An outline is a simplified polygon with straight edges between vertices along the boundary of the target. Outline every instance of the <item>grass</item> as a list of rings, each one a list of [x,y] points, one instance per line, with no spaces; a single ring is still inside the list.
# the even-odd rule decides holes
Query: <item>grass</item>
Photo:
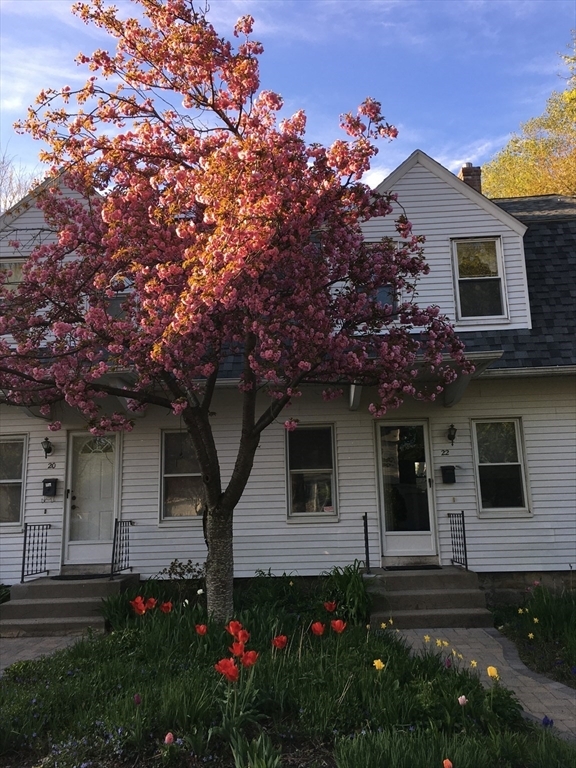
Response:
[[[576,689],[576,592],[567,590],[555,593],[536,583],[519,606],[500,606],[495,612],[495,623],[502,632],[515,643],[522,661],[531,669]]]
[[[342,571],[315,584],[288,577],[260,575],[237,595],[237,619],[251,635],[243,637],[235,624],[226,629],[207,621],[201,588],[187,590],[188,597],[177,601],[173,585],[154,581],[141,586],[140,595],[159,598],[156,606],[137,616],[129,602],[136,594],[108,600],[105,611],[113,631],[105,636],[90,636],[49,658],[14,664],[0,681],[0,765],[52,768],[119,768],[123,766],[194,768],[206,765],[223,768],[441,768],[448,758],[456,768],[563,768],[576,762],[575,748],[524,722],[515,697],[495,680],[486,689],[467,660],[460,660],[442,645],[413,658],[393,629],[368,631],[352,565],[346,578]],[[238,669],[238,680],[232,681],[215,669],[215,663],[232,658],[231,646],[238,654],[231,669]]]

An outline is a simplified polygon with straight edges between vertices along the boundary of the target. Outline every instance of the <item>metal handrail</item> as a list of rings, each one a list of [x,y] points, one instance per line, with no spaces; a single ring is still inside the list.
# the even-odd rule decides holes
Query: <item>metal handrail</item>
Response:
[[[52,527],[49,523],[37,524],[24,523],[24,529],[23,550],[22,559],[21,578],[20,583],[23,583],[26,577],[48,571],[47,564],[48,530]]]
[[[111,579],[114,575],[123,571],[131,569],[130,564],[129,530],[130,526],[134,525],[134,521],[128,520],[120,520],[116,519],[115,521],[110,574]]]
[[[452,556],[451,561],[453,565],[461,565],[468,571],[468,561],[467,546],[465,525],[464,510],[460,513],[448,513],[448,517],[450,522],[450,529],[452,549]]]
[[[365,573],[369,574],[371,573],[370,566],[369,547],[368,524],[368,514],[364,512],[363,519],[364,534],[365,556]]]

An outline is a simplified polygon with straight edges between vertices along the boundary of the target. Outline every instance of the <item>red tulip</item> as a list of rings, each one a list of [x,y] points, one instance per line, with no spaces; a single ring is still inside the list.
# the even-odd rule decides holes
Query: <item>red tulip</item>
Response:
[[[324,602],[324,606],[327,611],[329,612],[333,612],[336,610],[337,604],[335,601],[326,601],[328,602]]]
[[[243,629],[242,624],[238,621],[233,621],[228,622],[230,623],[225,627],[226,631],[236,638],[239,632]]]
[[[286,647],[288,640],[287,636],[283,635],[279,635],[272,639],[272,644],[275,648],[279,649],[283,649]]]
[[[172,602],[168,601],[160,604],[159,609],[162,612],[166,614],[171,612],[173,606]]]
[[[244,653],[241,658],[241,663],[246,667],[250,667],[254,665],[257,660],[259,655],[257,651],[252,650]]]
[[[243,642],[235,641],[229,649],[231,653],[235,656],[242,656],[244,653],[244,647],[245,647]]]
[[[235,636],[238,641],[243,643],[247,643],[250,637],[250,633],[245,629],[240,629]]]
[[[141,596],[137,596],[133,601],[129,601],[134,611],[138,615],[144,615],[146,611],[146,604]]]
[[[206,635],[208,630],[207,625],[203,624],[196,624],[195,627],[196,633],[199,635]]]
[[[215,670],[220,673],[229,681],[234,682],[238,680],[239,674],[239,669],[236,665],[234,659],[223,659],[214,665]]]
[[[146,601],[145,606],[147,610],[150,610],[156,607],[157,601],[157,599],[152,597],[148,597]]]
[[[347,626],[346,622],[343,621],[339,619],[337,620],[332,620],[331,622],[331,626],[332,630],[339,634],[343,632]]]
[[[325,625],[322,623],[318,621],[319,622],[314,622],[311,626],[311,630],[315,635],[319,636],[323,635],[323,634],[325,630]]]

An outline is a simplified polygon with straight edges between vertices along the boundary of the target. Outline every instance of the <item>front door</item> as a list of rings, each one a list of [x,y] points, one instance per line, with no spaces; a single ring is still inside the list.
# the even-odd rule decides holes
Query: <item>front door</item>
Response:
[[[378,423],[378,444],[381,481],[381,504],[383,524],[383,555],[393,557],[414,557],[436,555],[436,550],[429,456],[426,424],[422,422]]]
[[[72,435],[70,439],[70,467],[67,490],[67,530],[64,563],[69,564],[104,564],[111,562],[113,533],[116,505],[117,441],[116,435],[101,437],[83,435]]]

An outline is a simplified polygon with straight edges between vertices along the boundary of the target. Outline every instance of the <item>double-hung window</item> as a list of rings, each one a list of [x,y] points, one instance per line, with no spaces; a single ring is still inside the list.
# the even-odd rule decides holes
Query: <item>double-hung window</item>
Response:
[[[7,437],[0,437],[0,523],[16,525],[21,523],[22,519],[24,478],[25,470],[25,456],[26,438],[22,436]]]
[[[529,513],[528,504],[520,425],[520,419],[500,419],[498,420],[478,420],[473,423],[475,438],[477,477],[480,501],[480,510],[487,513],[496,511]]]
[[[289,511],[290,516],[336,516],[336,511],[333,431],[332,426],[298,426],[296,430],[288,432]]]
[[[16,260],[6,259],[0,259],[0,272],[5,273],[4,287],[10,290],[15,290],[19,284],[23,281],[22,269],[25,261],[21,259]]]
[[[470,320],[490,317],[504,319],[507,315],[500,238],[477,238],[479,239],[453,240],[453,253],[456,281],[457,315],[460,320]]]
[[[163,439],[162,472],[162,518],[166,520],[188,518],[202,515],[205,499],[204,487],[202,479],[200,466],[189,434],[183,431],[168,431],[162,433]]]

